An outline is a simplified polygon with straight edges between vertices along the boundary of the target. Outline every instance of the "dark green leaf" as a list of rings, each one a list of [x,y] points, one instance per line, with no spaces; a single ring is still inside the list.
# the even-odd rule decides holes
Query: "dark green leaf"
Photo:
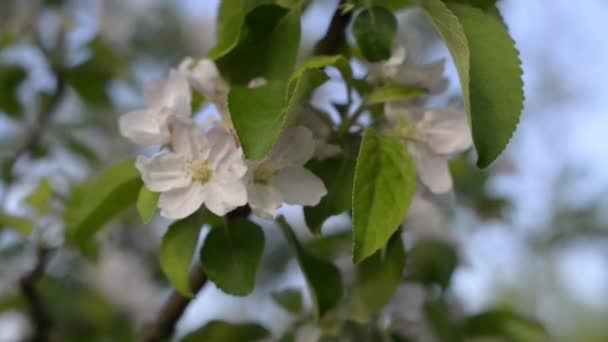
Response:
[[[452,275],[459,262],[457,253],[453,246],[441,241],[433,240],[420,240],[414,246],[408,255],[409,263],[412,268],[411,278],[425,284],[437,284],[444,288],[448,287]]]
[[[40,215],[48,213],[51,208],[51,202],[53,191],[50,183],[48,179],[44,179],[40,181],[38,186],[33,193],[32,193],[25,199],[26,203]]]
[[[18,87],[26,77],[27,73],[22,67],[13,65],[9,66],[0,66],[0,111],[4,111],[8,114],[15,117],[21,114],[21,105],[17,97],[17,91]]]
[[[498,309],[484,312],[467,318],[463,324],[463,331],[465,336],[469,338],[482,337],[502,337],[512,341],[528,341],[532,342],[549,341],[549,337],[544,327],[536,321],[519,315],[511,311]]]
[[[477,7],[484,10],[488,10],[496,4],[497,0],[443,0],[446,2],[460,3],[461,4]]]
[[[234,221],[229,221],[222,227],[213,228],[207,237],[201,251],[201,262],[210,280],[214,282],[218,288],[229,294],[240,296],[248,295],[254,290],[257,271],[260,263],[264,247],[264,234],[261,228],[254,223],[245,219]]]
[[[460,330],[452,321],[447,304],[442,299],[429,299],[424,304],[423,310],[427,321],[431,327],[437,340],[443,342],[459,342],[463,341]]]
[[[121,212],[135,203],[142,183],[139,173],[135,167],[133,159],[129,159],[114,164],[105,170],[97,180],[74,193],[75,198],[71,199],[67,205],[65,219],[68,226],[68,236],[73,242],[83,243],[94,235],[102,226]]]
[[[354,177],[356,158],[345,155],[338,158],[332,158],[324,160],[313,160],[306,165],[310,170],[322,179],[329,193],[322,198],[319,204],[313,207],[304,207],[305,218],[308,226],[313,233],[320,234],[322,225],[328,217],[350,210],[352,206],[352,192]]]
[[[383,309],[393,296],[402,281],[402,277],[405,265],[405,253],[400,231],[397,231],[390,240],[385,249],[377,252],[373,255],[360,263],[357,268],[357,275],[354,292],[355,308],[353,311],[356,319],[363,322]]]
[[[184,296],[188,297],[192,296],[189,277],[191,265],[201,228],[203,223],[199,212],[195,213],[184,219],[177,221],[170,225],[162,240],[160,252],[160,263],[163,271],[177,291]]]
[[[426,94],[428,92],[422,88],[411,87],[391,86],[387,86],[379,89],[376,89],[369,94],[365,98],[366,103],[370,105],[379,104],[392,101],[399,101],[408,100],[418,96]]]
[[[238,44],[226,54],[216,60],[217,64],[223,75],[232,85],[247,85],[251,79],[262,77],[270,81],[277,80],[285,80],[292,71],[296,61],[300,38],[300,14],[297,9],[289,10],[276,5],[261,5],[254,9],[246,16]]]
[[[21,217],[7,214],[3,212],[0,212],[0,228],[6,228],[14,230],[24,235],[30,235],[34,229],[34,223],[29,219],[25,217]]]
[[[273,293],[272,296],[276,303],[284,309],[289,312],[293,314],[298,314],[302,312],[303,307],[302,300],[302,296],[299,290],[290,288],[286,289]]]
[[[412,159],[403,144],[395,138],[380,136],[372,129],[367,129],[364,134],[357,162],[353,191],[353,207],[354,241],[353,258],[354,262],[359,262],[385,246],[387,242],[405,218],[415,191],[416,177]]]
[[[137,209],[141,219],[144,224],[146,224],[150,222],[156,212],[158,200],[161,193],[156,193],[152,192],[145,187],[143,184],[138,194],[137,203]]]
[[[362,10],[354,20],[353,25],[353,34],[363,56],[370,62],[376,62],[388,59],[391,55],[395,38],[397,32],[398,22],[392,12],[383,7],[377,6]]]
[[[279,217],[277,220],[281,227],[288,243],[296,254],[296,258],[305,278],[315,306],[315,317],[321,318],[331,309],[338,304],[342,296],[342,281],[340,273],[337,267],[330,262],[310,253],[300,244],[295,235],[283,217]]]
[[[381,6],[391,10],[396,11],[408,6],[412,5],[413,0],[352,0],[353,4],[358,7],[377,6]]]
[[[232,323],[221,321],[211,321],[201,328],[185,336],[181,341],[184,342],[251,342],[261,340],[269,337],[270,333],[267,329],[260,325],[253,323]]]

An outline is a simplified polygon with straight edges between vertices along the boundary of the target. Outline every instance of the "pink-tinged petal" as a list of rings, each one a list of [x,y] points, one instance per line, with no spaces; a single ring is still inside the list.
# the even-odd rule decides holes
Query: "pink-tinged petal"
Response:
[[[167,152],[162,152],[150,158],[139,155],[136,161],[136,166],[140,173],[145,184],[151,191],[160,192],[189,185],[191,183],[191,179],[184,169],[184,162],[183,157],[175,153]]]
[[[414,160],[418,176],[422,183],[432,192],[437,194],[446,193],[452,189],[453,183],[448,164],[448,160],[446,156],[437,155],[421,144],[411,143],[408,144],[409,150]]]
[[[273,178],[272,183],[275,184],[280,191],[284,201],[289,204],[295,204],[311,206],[318,204],[322,197],[327,194],[327,190],[322,180],[310,171],[302,167],[290,167],[282,170]]]
[[[311,159],[314,154],[316,144],[311,130],[303,126],[299,126],[286,129],[277,143],[269,158],[269,162],[274,168],[279,169],[291,166],[301,166]]]
[[[449,107],[425,111],[422,121],[417,124],[417,128],[425,137],[425,141],[436,154],[450,154],[459,153],[471,147],[472,143],[472,137],[466,114],[455,108]]]
[[[158,204],[161,216],[171,219],[179,219],[184,218],[190,215],[200,208],[202,204],[208,197],[208,193],[206,187],[196,182],[189,186],[171,190],[164,192],[160,195]]]
[[[151,109],[149,110],[141,110],[129,112],[122,115],[119,119],[119,130],[122,135],[137,144],[144,146],[151,146],[164,144],[169,141],[169,132],[165,125],[162,125],[160,121],[159,114],[155,111]]]
[[[184,120],[179,117],[169,117],[168,122],[169,129],[171,133],[171,141],[175,152],[183,156],[187,160],[191,161],[202,160],[206,160],[208,157],[210,149],[209,141],[200,127],[190,120]]]
[[[248,202],[254,214],[263,218],[270,219],[274,217],[278,208],[282,205],[283,200],[280,192],[273,184],[263,184],[251,182],[247,184],[247,190]]]
[[[246,204],[247,202],[247,192],[244,183],[239,180],[225,181],[217,182],[212,179],[209,183],[205,185],[208,189],[209,196],[205,202],[206,207],[212,212],[217,215],[222,216],[235,209]]]
[[[190,107],[191,99],[191,89],[186,75],[178,70],[171,70],[167,81],[166,81],[162,90],[161,99],[162,107],[167,107],[173,109],[186,105],[186,106]]]

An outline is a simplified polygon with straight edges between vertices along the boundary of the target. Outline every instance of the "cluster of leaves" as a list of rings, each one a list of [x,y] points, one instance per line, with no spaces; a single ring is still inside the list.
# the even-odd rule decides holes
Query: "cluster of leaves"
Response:
[[[305,320],[314,320],[326,327],[326,340],[335,340],[353,330],[383,340],[401,341],[406,339],[379,325],[379,314],[404,281],[421,283],[430,293],[423,310],[440,340],[453,341],[482,336],[494,336],[521,340],[525,333],[543,339],[543,328],[507,311],[493,311],[461,319],[451,318],[444,295],[459,260],[453,246],[439,242],[422,239],[406,250],[400,229],[416,189],[416,173],[412,158],[399,139],[377,130],[382,103],[411,99],[426,93],[425,89],[392,85],[375,87],[364,79],[355,79],[349,63],[351,57],[358,56],[371,63],[387,60],[392,53],[398,28],[395,11],[411,7],[422,8],[450,51],[458,71],[465,105],[469,117],[480,168],[490,165],[507,145],[517,125],[523,102],[520,62],[513,42],[492,1],[456,0],[377,0],[344,2],[343,11],[353,11],[352,32],[357,46],[343,48],[344,54],[314,56],[296,66],[300,41],[302,1],[222,0],[218,16],[217,44],[209,53],[230,85],[227,108],[247,159],[262,159],[268,155],[297,108],[305,102],[315,90],[329,79],[326,68],[337,68],[350,93],[356,91],[364,103],[358,109],[350,102],[335,106],[341,117],[340,123],[332,126],[331,142],[339,145],[344,152],[328,159],[312,161],[306,166],[324,181],[329,193],[318,205],[304,209],[306,222],[319,241],[327,241],[331,236],[322,236],[322,226],[329,217],[347,212],[352,215],[352,261],[357,264],[355,284],[345,284],[339,270],[330,257],[320,255],[308,244],[300,242],[289,225],[280,216],[277,221],[305,278],[313,305],[309,313],[304,307],[302,295],[297,289],[287,289],[273,295],[278,304],[300,318],[294,329]],[[231,295],[246,296],[254,290],[265,243],[264,229],[246,217],[218,217],[203,210],[171,224],[162,241],[160,256],[161,268],[176,290],[186,297],[195,295],[190,286],[190,271],[201,267],[218,288]],[[132,160],[124,160],[109,167],[95,180],[74,188],[65,204],[66,239],[90,256],[96,255],[94,237],[106,224],[130,207],[136,206],[143,222],[148,224],[155,214],[158,196],[144,187]],[[121,64],[103,42],[95,40],[90,43],[91,58],[76,66],[61,68],[62,76],[90,107],[108,104],[106,84],[121,71]],[[259,325],[213,321],[186,337],[184,341],[240,341],[264,338],[270,333]],[[25,76],[21,69],[0,71],[0,108],[8,113],[20,112],[15,90]],[[44,210],[53,194],[47,182],[42,184],[27,201],[32,207]],[[1,214],[0,223],[28,234],[32,229],[32,223],[22,218]],[[255,88],[247,87],[249,80],[263,76],[268,84]],[[362,128],[357,119],[360,114],[369,114],[371,125]],[[210,230],[201,248],[197,250],[199,237],[204,226]],[[284,340],[289,342],[290,330]]]

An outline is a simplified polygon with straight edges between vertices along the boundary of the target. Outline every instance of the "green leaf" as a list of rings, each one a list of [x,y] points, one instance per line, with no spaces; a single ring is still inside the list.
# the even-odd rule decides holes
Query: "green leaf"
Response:
[[[166,233],[163,237],[160,250],[160,263],[163,271],[177,291],[184,296],[191,297],[192,293],[190,285],[190,270],[198,239],[203,224],[200,213],[197,212],[184,219],[177,221],[170,225]]]
[[[296,108],[298,104],[314,90],[328,79],[327,75],[319,69],[328,66],[337,66],[347,78],[351,75],[349,65],[342,57],[334,56],[314,57],[298,67],[291,76],[288,82],[271,82],[265,86],[251,89],[246,87],[233,87],[228,97],[228,104],[234,126],[247,159],[257,160],[262,159],[271,151],[285,126],[289,114]]]
[[[538,322],[510,311],[498,309],[483,312],[467,318],[463,324],[463,331],[465,336],[469,338],[482,337],[489,337],[493,336],[506,338],[513,341],[549,341],[550,339],[544,327]]]
[[[288,224],[283,217],[279,217],[277,220],[281,227],[288,243],[295,253],[297,260],[306,280],[315,308],[315,318],[321,318],[331,309],[338,304],[342,296],[342,281],[340,273],[337,267],[330,262],[308,252],[299,242]]]
[[[65,217],[68,228],[68,239],[79,244],[91,238],[102,226],[121,212],[136,202],[142,181],[132,159],[128,159],[114,164],[106,169],[95,181],[81,188],[75,194],[68,204]]]
[[[448,8],[441,0],[428,0],[421,3],[448,47],[453,57],[458,71],[465,103],[471,123],[474,142],[479,156],[477,163],[478,167],[485,167],[492,163],[505,148],[514,132],[518,123],[524,100],[521,64],[514,43],[500,19],[493,14],[466,5],[450,4]]]
[[[421,282],[428,285],[437,284],[444,288],[448,287],[452,275],[459,262],[458,255],[454,247],[444,242],[435,240],[420,240],[413,247],[408,256],[412,270],[411,279]]]
[[[229,221],[222,227],[213,228],[207,237],[201,251],[201,262],[210,280],[214,282],[218,288],[227,293],[238,296],[244,296],[249,294],[254,290],[256,275],[264,249],[264,234],[261,228],[254,223],[245,219],[234,221]]]
[[[443,299],[429,299],[424,303],[423,308],[424,314],[426,319],[433,331],[437,341],[446,342],[458,342],[463,341],[459,327],[454,324],[451,319],[447,305]]]
[[[369,94],[365,97],[365,101],[368,105],[372,105],[379,104],[392,101],[399,101],[408,100],[413,98],[417,96],[423,95],[427,93],[426,89],[413,87],[391,86],[387,86],[379,89],[376,89]]]
[[[211,321],[201,328],[185,336],[181,341],[184,342],[234,342],[257,341],[270,337],[270,332],[262,326],[254,323],[232,323],[221,321]]]
[[[245,85],[251,80],[258,77],[263,77],[269,81],[278,80],[285,80],[294,68],[298,51],[300,39],[300,14],[297,9],[289,10],[276,5],[262,5],[253,9],[246,17],[241,29],[240,40],[234,48],[217,59],[216,62],[224,77],[233,85]]]
[[[29,219],[25,217],[16,216],[7,214],[3,212],[0,212],[0,228],[6,228],[14,230],[24,235],[30,235],[34,229],[34,223]]]
[[[17,93],[18,87],[27,76],[27,72],[20,66],[11,65],[9,66],[0,66],[0,111],[4,111],[11,116],[15,117],[21,114],[21,105],[17,97]]]
[[[377,6],[381,6],[393,11],[399,10],[412,4],[413,0],[352,0],[353,5],[358,7]]]
[[[50,183],[48,179],[42,179],[39,184],[35,191],[28,196],[25,200],[26,203],[40,215],[45,215],[50,211],[51,207],[51,202],[53,191]]]
[[[377,6],[372,7],[361,11],[354,20],[352,29],[354,37],[364,57],[371,62],[377,62],[388,59],[391,55],[397,31],[398,23],[392,12],[383,7]]]
[[[293,314],[300,314],[303,308],[302,297],[301,293],[298,289],[288,288],[272,294],[273,298],[277,304],[287,311]]]
[[[151,192],[145,185],[142,185],[138,195],[137,202],[137,209],[141,219],[144,224],[148,224],[151,220],[156,212],[159,197],[160,193]]]
[[[313,207],[304,207],[304,211],[306,222],[311,231],[315,234],[320,234],[322,225],[328,217],[350,210],[352,206],[352,192],[354,177],[356,158],[347,155],[341,157],[322,160],[312,160],[306,165],[310,170],[322,179],[328,190],[327,195],[321,199],[320,203]]]
[[[355,308],[353,312],[357,321],[364,322],[367,318],[371,317],[383,309],[393,296],[402,281],[402,277],[405,265],[405,253],[400,231],[397,231],[390,240],[385,250],[376,252],[375,254],[361,262],[357,268],[357,275],[354,292]]]
[[[469,110],[472,120],[472,131],[475,144],[479,157],[477,163],[479,167],[485,167],[492,163],[506,147],[512,136],[519,121],[524,99],[521,63],[518,52],[506,28],[499,19],[476,8],[454,4],[449,7],[460,21],[468,40],[470,53],[470,95]]]
[[[415,190],[416,179],[414,165],[411,157],[402,143],[395,138],[378,135],[373,129],[369,128],[364,133],[357,162],[353,191],[353,209],[354,239],[353,260],[357,263],[384,247],[387,242],[405,218]]]
[[[212,59],[216,59],[223,56],[236,46],[238,42],[241,33],[241,29],[245,16],[244,0],[222,0],[219,8],[216,22],[217,24],[216,35],[217,43],[208,53],[208,57]]]

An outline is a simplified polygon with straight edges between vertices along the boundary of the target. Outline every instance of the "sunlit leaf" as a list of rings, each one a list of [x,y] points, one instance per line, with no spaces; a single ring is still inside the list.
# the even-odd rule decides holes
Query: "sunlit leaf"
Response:
[[[289,288],[273,293],[272,296],[277,304],[287,311],[293,314],[300,314],[303,308],[302,297],[301,292],[297,289]]]
[[[2,212],[0,212],[0,228],[11,229],[24,235],[30,235],[34,229],[34,223],[29,219],[25,217],[16,216],[12,215]]]
[[[146,224],[150,222],[157,210],[157,205],[160,193],[156,193],[152,192],[146,187],[142,186],[139,192],[137,200],[137,209],[141,219],[144,224]]]
[[[53,191],[50,183],[48,179],[44,179],[40,181],[38,186],[25,200],[26,203],[40,215],[43,215],[49,212],[51,208],[51,202]]]
[[[425,89],[413,87],[387,86],[379,89],[376,89],[366,96],[365,99],[366,103],[370,105],[379,104],[392,101],[399,101],[408,100],[418,96],[426,94],[427,92]]]

